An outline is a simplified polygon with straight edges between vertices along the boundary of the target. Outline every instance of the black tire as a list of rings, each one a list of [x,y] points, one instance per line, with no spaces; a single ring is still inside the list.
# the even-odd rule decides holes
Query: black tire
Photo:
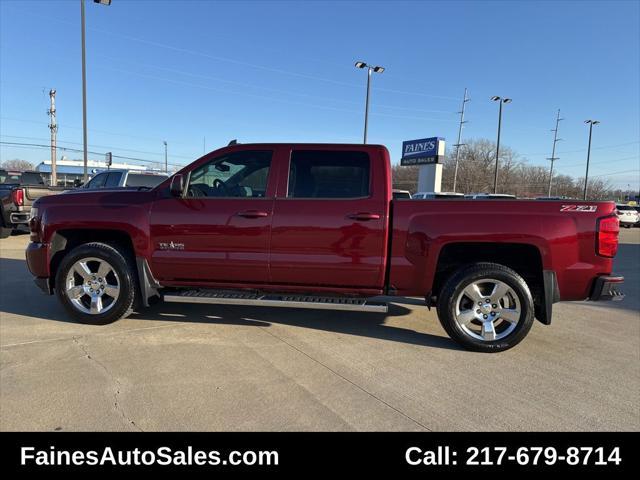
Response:
[[[9,237],[11,235],[12,231],[12,229],[10,228],[0,227],[0,239],[4,239]]]
[[[127,253],[121,251],[115,246],[104,243],[92,242],[75,247],[62,259],[56,275],[55,288],[58,298],[68,313],[75,319],[82,323],[97,325],[104,325],[114,322],[131,314],[137,295],[137,276],[133,260]],[[84,258],[96,258],[106,261],[112,267],[119,280],[119,294],[111,307],[105,313],[85,313],[76,308],[67,295],[65,286],[68,273],[75,263]]]
[[[532,326],[534,318],[534,304],[531,293],[524,279],[513,270],[500,264],[490,263],[477,263],[463,267],[449,277],[438,295],[437,308],[438,317],[443,327],[450,337],[467,349],[482,352],[500,352],[511,348],[518,344],[528,333]],[[504,283],[517,295],[520,305],[520,317],[513,330],[503,338],[495,340],[488,340],[478,339],[465,332],[456,320],[456,303],[463,290],[474,282],[481,282],[482,279],[494,279]]]

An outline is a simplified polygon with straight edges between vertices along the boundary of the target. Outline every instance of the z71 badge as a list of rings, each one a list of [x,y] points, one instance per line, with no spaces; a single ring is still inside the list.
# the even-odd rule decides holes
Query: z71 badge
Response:
[[[563,212],[596,212],[597,210],[597,205],[562,205],[560,211]]]

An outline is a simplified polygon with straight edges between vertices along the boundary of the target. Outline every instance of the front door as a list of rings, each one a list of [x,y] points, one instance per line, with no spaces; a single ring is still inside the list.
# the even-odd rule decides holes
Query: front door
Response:
[[[164,283],[204,284],[208,283],[239,284],[260,284],[269,282],[269,243],[274,201],[273,196],[275,188],[271,165],[273,152],[265,150],[241,150],[218,157],[196,166],[187,176],[189,181],[183,198],[169,197],[157,200],[152,209],[150,222],[153,253],[151,267],[156,279]]]

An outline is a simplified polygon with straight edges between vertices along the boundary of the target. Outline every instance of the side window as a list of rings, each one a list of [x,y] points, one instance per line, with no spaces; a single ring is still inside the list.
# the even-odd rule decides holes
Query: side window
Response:
[[[271,167],[272,151],[241,151],[217,158],[199,167],[191,172],[187,192],[187,197],[241,198],[245,197],[260,198],[265,196],[267,187],[268,174]]]
[[[301,150],[292,152],[289,171],[288,198],[360,198],[369,196],[370,160],[367,153],[355,151],[320,151]]]
[[[108,173],[104,186],[107,188],[116,187],[120,184],[119,183],[122,173],[120,172],[110,172],[112,173]]]
[[[102,188],[104,185],[106,181],[107,177],[107,173],[100,173],[92,178],[87,184],[87,188]]]

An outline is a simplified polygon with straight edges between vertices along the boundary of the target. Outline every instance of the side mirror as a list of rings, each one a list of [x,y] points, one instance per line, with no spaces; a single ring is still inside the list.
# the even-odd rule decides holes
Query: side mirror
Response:
[[[172,196],[177,197],[183,197],[185,188],[184,181],[184,176],[181,174],[176,174],[171,178],[170,188],[170,192]]]

